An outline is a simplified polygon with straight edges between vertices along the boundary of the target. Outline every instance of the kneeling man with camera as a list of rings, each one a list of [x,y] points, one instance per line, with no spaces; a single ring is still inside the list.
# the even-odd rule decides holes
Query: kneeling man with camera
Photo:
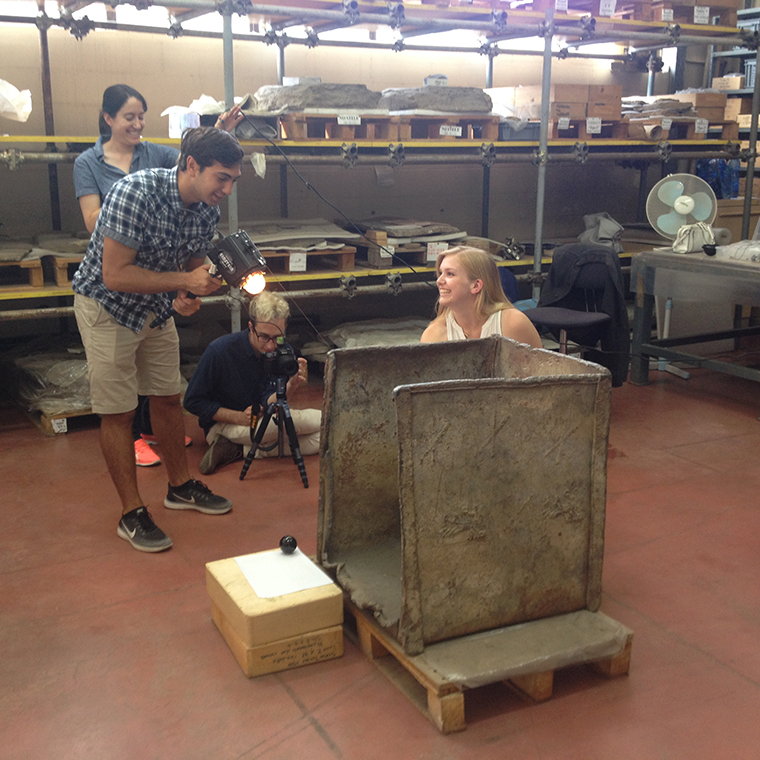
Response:
[[[201,461],[200,472],[209,475],[219,467],[243,458],[251,447],[251,421],[274,397],[278,365],[287,363],[288,357],[282,357],[282,348],[290,349],[283,341],[290,307],[282,296],[265,291],[252,300],[249,309],[250,320],[246,330],[219,338],[211,343],[203,354],[186,391],[184,405],[187,410],[198,417],[210,447]],[[321,411],[317,409],[290,409],[302,455],[318,454]],[[264,434],[255,456],[277,456],[278,429],[274,417]],[[287,382],[286,392],[289,399],[307,380],[307,362],[299,357],[297,370]]]

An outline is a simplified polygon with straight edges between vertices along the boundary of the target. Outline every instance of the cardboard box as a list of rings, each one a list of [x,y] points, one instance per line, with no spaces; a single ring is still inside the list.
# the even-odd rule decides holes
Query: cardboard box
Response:
[[[675,99],[684,102],[689,102],[693,104],[695,108],[703,107],[708,108],[712,108],[717,107],[725,109],[728,98],[726,94],[722,92],[695,92],[689,93],[681,92],[664,96],[657,96],[656,99],[660,98]]]
[[[622,86],[618,85],[591,85],[589,88],[589,97],[587,111],[587,117],[596,117],[607,119],[617,120],[621,119],[622,105]]]
[[[230,558],[206,564],[207,591],[211,600],[213,619],[246,675],[259,675],[342,656],[343,594],[335,583],[304,588],[276,596],[259,596],[234,558]],[[306,570],[313,570],[313,562],[299,552],[287,558],[278,549],[236,559],[281,560],[275,572],[287,572],[287,563],[294,559],[294,574],[306,564]]]
[[[550,90],[550,102],[565,103],[588,103],[589,85],[565,84],[552,84]],[[534,103],[541,103],[542,97],[542,89],[541,85],[522,86],[515,88],[515,106],[528,105]]]
[[[740,128],[744,128],[748,129],[751,128],[751,122],[752,114],[740,114],[735,119],[738,123]]]
[[[244,673],[248,677],[258,676],[337,658],[343,656],[343,633],[342,624],[325,629],[311,632],[250,648],[242,641],[219,608],[212,601],[212,618]]]
[[[737,75],[735,76],[731,76],[717,77],[712,79],[712,85],[713,89],[722,90],[736,90],[744,88],[744,75]]]
[[[207,591],[212,602],[217,605],[238,637],[249,647],[257,646],[341,624],[343,619],[343,602],[341,589],[333,583],[269,598],[260,598],[246,578],[234,558],[208,563],[206,567]],[[280,549],[271,550],[280,554]]]
[[[720,122],[725,120],[725,109],[718,107],[714,108],[698,107],[696,110],[697,117],[700,118],[706,119],[711,122]],[[728,121],[734,121],[737,119],[728,119]]]
[[[596,100],[602,101],[603,100],[609,101],[620,100],[623,94],[623,90],[622,85],[613,85],[608,84],[604,85],[589,85],[589,102]]]

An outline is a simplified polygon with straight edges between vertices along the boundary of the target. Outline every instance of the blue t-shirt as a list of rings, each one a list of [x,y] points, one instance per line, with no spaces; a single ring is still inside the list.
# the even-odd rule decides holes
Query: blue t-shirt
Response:
[[[123,170],[105,162],[102,136],[95,145],[79,155],[75,161],[73,176],[77,200],[84,195],[98,194],[102,202],[111,187],[120,179],[127,176]],[[171,168],[175,166],[180,152],[172,147],[142,141],[135,147],[129,173],[151,168]]]

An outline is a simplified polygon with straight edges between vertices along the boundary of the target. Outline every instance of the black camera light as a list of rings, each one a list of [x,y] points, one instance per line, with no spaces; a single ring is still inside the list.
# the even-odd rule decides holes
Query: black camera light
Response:
[[[256,295],[264,290],[266,283],[264,273],[267,261],[245,231],[241,230],[218,242],[207,254],[212,263],[209,272],[210,276],[222,279],[232,287],[239,287],[251,295]],[[151,323],[150,328],[158,327],[164,324],[177,313],[173,308],[168,308]],[[188,297],[197,298],[195,294],[188,292]]]
[[[259,250],[245,231],[241,230],[224,238],[207,254],[215,269],[211,274],[222,277],[229,286],[241,288],[251,295],[255,295],[263,291],[265,284],[264,270],[266,269],[266,261]]]

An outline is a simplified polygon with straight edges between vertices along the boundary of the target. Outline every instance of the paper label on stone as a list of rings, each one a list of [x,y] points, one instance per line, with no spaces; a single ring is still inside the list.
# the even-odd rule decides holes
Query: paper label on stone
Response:
[[[304,252],[294,252],[289,255],[289,272],[305,272],[307,268],[307,254]]]
[[[566,130],[570,128],[570,117],[560,117],[558,120],[558,130]]]
[[[661,126],[662,130],[667,131],[671,130],[672,124],[672,119],[668,118],[663,118],[661,122]]]
[[[361,125],[361,117],[356,114],[339,114],[337,117],[337,121],[338,125]]]
[[[393,258],[395,251],[395,246],[386,244],[380,248],[380,258]]]
[[[462,137],[462,127],[453,125],[441,125],[439,131],[439,136],[447,136]]]
[[[710,23],[710,8],[707,6],[694,6],[693,22],[696,24],[704,24],[706,25]]]
[[[697,119],[695,123],[695,133],[700,134],[707,134],[709,126],[709,121],[706,119]]]
[[[568,10],[568,0],[555,0],[555,11],[566,13]]]
[[[449,244],[446,242],[431,242],[426,244],[426,260],[429,262],[435,262],[439,254],[445,251],[449,248]]]
[[[586,130],[588,134],[600,134],[602,130],[602,119],[599,117],[591,117],[586,119]]]
[[[270,598],[332,584],[331,579],[305,555],[298,548],[292,555],[287,555],[278,549],[271,551],[263,552],[234,558],[238,567],[259,598]]]
[[[600,0],[599,13],[600,16],[611,17],[615,13],[616,5],[616,0]]]
[[[662,21],[672,21],[674,17],[674,13],[672,8],[662,8]]]

